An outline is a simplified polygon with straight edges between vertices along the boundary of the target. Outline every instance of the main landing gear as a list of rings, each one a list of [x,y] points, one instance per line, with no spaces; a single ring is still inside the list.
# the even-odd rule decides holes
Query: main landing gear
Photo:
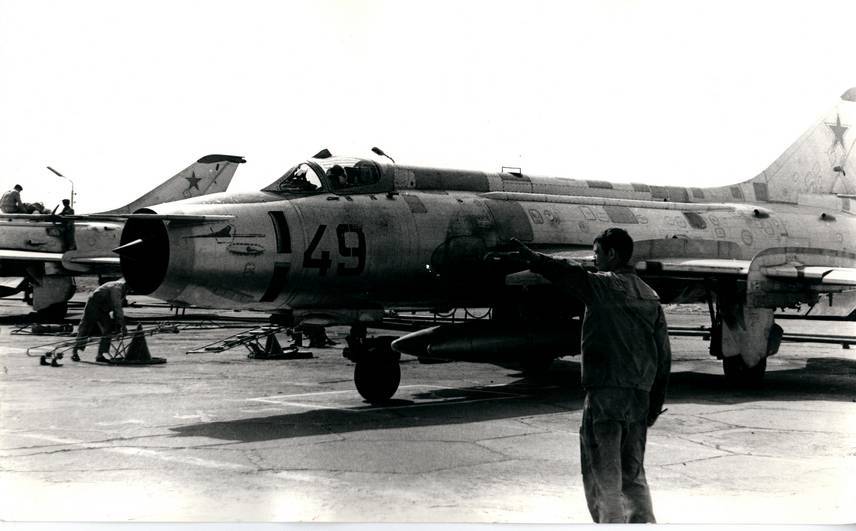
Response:
[[[762,358],[754,367],[749,367],[740,355],[736,355],[722,359],[723,370],[726,381],[729,385],[736,387],[757,387],[761,385],[765,374],[767,363],[767,358]]]
[[[762,383],[767,365],[767,358],[778,351],[783,333],[781,326],[774,322],[774,314],[772,309],[751,307],[741,302],[727,292],[720,292],[715,308],[710,299],[708,300],[712,323],[711,332],[710,353],[722,360],[723,370],[726,382],[734,387],[758,387]]]
[[[371,403],[379,403],[387,401],[395,394],[400,383],[401,375],[399,363],[400,355],[391,348],[391,343],[396,338],[388,336],[382,336],[371,338],[366,337],[366,329],[363,324],[359,323],[352,327],[346,339],[348,345],[343,351],[343,356],[355,363],[354,376],[355,385],[362,398]]]

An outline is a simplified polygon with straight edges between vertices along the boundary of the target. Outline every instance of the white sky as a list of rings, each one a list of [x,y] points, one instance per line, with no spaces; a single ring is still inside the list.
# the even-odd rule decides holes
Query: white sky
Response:
[[[856,82],[856,1],[593,1],[589,2],[407,1],[198,1],[0,0],[0,188],[22,183],[25,201],[42,200],[51,207],[68,194],[69,184],[44,169],[49,164],[74,180],[78,213],[123,205],[207,153],[228,153],[247,157],[230,189],[258,189],[324,146],[341,155],[370,156],[369,147],[379,145],[400,163],[496,171],[503,165],[519,166],[529,174],[700,186],[736,182],[759,173]]]

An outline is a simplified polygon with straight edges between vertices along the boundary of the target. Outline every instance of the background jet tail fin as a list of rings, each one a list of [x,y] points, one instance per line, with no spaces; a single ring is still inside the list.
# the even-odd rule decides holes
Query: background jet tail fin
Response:
[[[856,143],[856,86],[844,92],[838,105],[824,115],[817,124],[806,132],[763,172],[743,184],[744,191],[754,194],[755,200],[766,201],[799,202],[800,196],[823,194],[856,194],[856,155],[853,150]]]
[[[143,207],[214,193],[225,191],[233,178],[239,164],[244,163],[245,159],[239,156],[212,154],[203,157],[158,186],[132,202],[119,208],[105,212],[101,214],[126,214],[131,213]]]

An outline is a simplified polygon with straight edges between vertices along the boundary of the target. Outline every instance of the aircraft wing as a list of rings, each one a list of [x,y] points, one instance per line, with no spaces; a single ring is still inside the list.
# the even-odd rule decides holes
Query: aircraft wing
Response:
[[[19,276],[15,277],[0,277],[0,297],[5,297],[20,292],[23,288],[26,280],[25,277]]]
[[[138,214],[92,214],[82,215],[60,216],[49,214],[0,214],[0,218],[15,219],[21,219],[33,221],[51,221],[55,222],[68,221],[94,221],[123,222],[129,219],[146,219],[166,221],[174,221],[194,223],[203,223],[216,222],[233,219],[233,215],[203,215],[181,214],[156,214],[140,213]]]
[[[651,275],[686,278],[691,277],[719,276],[739,277],[747,275],[750,262],[745,260],[688,258],[677,257],[665,259],[638,261],[635,266],[636,271],[642,276]],[[543,284],[549,282],[541,276],[530,271],[525,271],[508,275],[506,281],[507,285],[520,285]],[[594,270],[594,261],[591,252],[572,252],[543,253],[555,258],[572,260],[577,262],[587,269]]]
[[[789,264],[763,268],[762,271],[769,277],[784,280],[801,281],[812,284],[817,284],[835,286],[856,286],[856,268],[816,266],[811,266],[801,267]]]
[[[709,258],[679,258],[672,258],[640,261],[636,263],[635,268],[640,275],[651,274],[657,274],[663,276],[730,276],[745,277],[748,273],[751,261],[747,260]]]
[[[635,269],[640,276],[655,276],[687,279],[713,277],[748,278],[752,260],[719,258],[673,257],[640,260],[635,263]],[[856,267],[847,267],[818,265],[814,266],[797,263],[787,263],[759,267],[760,272],[768,279],[810,285],[820,288],[844,288],[856,286]],[[544,253],[556,258],[574,260],[589,269],[594,269],[593,257],[591,253],[586,251],[563,251],[552,253]],[[506,283],[511,285],[547,284],[546,279],[528,270],[508,275]]]
[[[69,270],[78,272],[114,270],[119,272],[120,264],[119,256],[90,255],[76,256],[73,251],[64,253],[18,250],[0,249],[0,261],[51,263],[60,263]]]
[[[719,277],[748,278],[752,264],[751,260],[680,258],[649,260],[637,262],[634,269],[641,275],[653,275],[682,278],[701,277]],[[819,290],[852,287],[856,286],[856,267],[848,267],[832,265],[805,265],[799,262],[767,265],[759,264],[756,269],[764,279],[773,280],[814,287]]]

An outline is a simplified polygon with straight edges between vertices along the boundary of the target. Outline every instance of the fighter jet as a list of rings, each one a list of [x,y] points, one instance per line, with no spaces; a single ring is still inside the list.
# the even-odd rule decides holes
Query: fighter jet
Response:
[[[95,275],[120,276],[119,259],[112,251],[118,244],[124,220],[121,214],[129,214],[144,206],[225,191],[233,178],[238,164],[245,162],[243,158],[229,155],[209,155],[202,158],[134,201],[116,209],[99,214],[66,216],[31,214],[0,214],[0,278],[0,296],[4,297],[23,291],[36,312],[45,318],[60,318],[65,315],[68,301],[75,292],[73,277],[80,275]]]
[[[143,209],[125,224],[118,250],[123,275],[134,290],[175,304],[266,311],[283,323],[352,324],[346,354],[355,364],[356,389],[371,402],[390,398],[398,388],[400,353],[416,356],[422,361],[455,360],[495,363],[517,360],[533,367],[578,351],[581,305],[558,293],[546,280],[507,260],[493,260],[498,253],[512,250],[513,237],[542,252],[591,263],[592,239],[608,227],[624,227],[636,241],[633,265],[667,303],[708,303],[712,313],[711,353],[722,361],[726,378],[739,383],[756,383],[764,374],[767,357],[777,352],[782,330],[775,322],[774,309],[827,302],[846,315],[856,307],[856,165],[851,155],[856,138],[856,91],[855,87],[764,171],[752,178],[717,187],[669,186],[532,176],[516,171],[493,173],[409,166],[375,159],[334,157],[326,150],[299,164],[258,193],[218,194]],[[447,311],[456,308],[491,308],[489,318],[430,328],[403,337],[388,345],[365,341],[365,324],[380,321],[388,310]],[[229,216],[218,223],[212,216]]]

